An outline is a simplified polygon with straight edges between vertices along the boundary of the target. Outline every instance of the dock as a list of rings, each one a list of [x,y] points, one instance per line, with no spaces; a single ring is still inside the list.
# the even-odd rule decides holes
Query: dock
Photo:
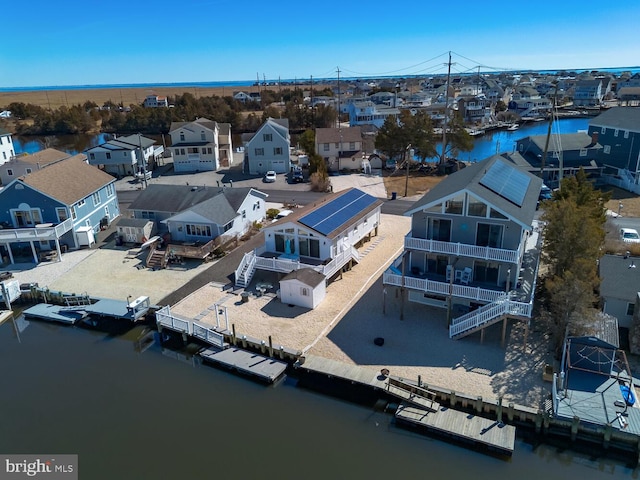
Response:
[[[23,311],[25,316],[42,320],[68,324],[73,324],[91,315],[128,320],[134,322],[138,320],[148,312],[150,306],[148,297],[141,297],[132,302],[127,301],[102,298],[89,298],[86,303],[79,303],[75,305],[58,305],[47,303],[43,303],[37,304]]]
[[[251,376],[267,383],[273,383],[280,379],[285,373],[287,366],[286,362],[267,357],[262,355],[237,348],[233,347],[225,349],[209,348],[205,349],[199,352],[199,356],[205,361],[209,362],[228,369],[237,371],[245,375]]]
[[[492,453],[505,456],[511,456],[515,447],[515,441],[516,427],[471,414],[443,407],[439,407],[437,411],[426,410],[403,402],[398,408],[395,414],[396,420],[401,424],[406,424],[417,427],[437,436],[448,438],[454,441],[469,444]]]

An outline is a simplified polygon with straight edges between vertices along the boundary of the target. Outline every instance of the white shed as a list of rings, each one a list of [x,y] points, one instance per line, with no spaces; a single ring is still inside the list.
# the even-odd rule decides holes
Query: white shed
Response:
[[[313,309],[323,300],[326,294],[326,283],[324,275],[310,268],[303,268],[301,269],[292,271],[280,280],[280,299],[282,303]]]
[[[154,221],[147,219],[125,218],[121,218],[117,223],[117,236],[125,243],[137,243],[141,244],[145,242],[154,235],[156,229]]]

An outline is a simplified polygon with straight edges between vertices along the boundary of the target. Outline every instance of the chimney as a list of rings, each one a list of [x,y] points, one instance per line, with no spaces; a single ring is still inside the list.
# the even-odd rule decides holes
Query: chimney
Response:
[[[597,131],[593,131],[595,132],[592,132],[591,137],[592,140],[590,145],[589,145],[590,147],[595,146],[598,142],[599,138],[599,134]]]

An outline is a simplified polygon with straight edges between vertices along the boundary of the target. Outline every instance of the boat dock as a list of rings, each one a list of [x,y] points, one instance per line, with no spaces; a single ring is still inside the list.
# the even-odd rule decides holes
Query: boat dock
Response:
[[[379,396],[399,401],[400,405],[395,412],[395,418],[398,424],[412,426],[426,433],[436,435],[464,445],[469,445],[487,452],[505,456],[511,456],[515,447],[516,427],[498,421],[446,407],[436,401],[437,394],[429,389],[407,382],[400,378],[388,376],[389,371],[376,372],[364,367],[348,364],[314,356],[306,356],[303,361],[296,363],[296,368],[327,377],[340,379],[352,385],[359,385],[377,390]]]
[[[256,353],[234,347],[224,349],[208,348],[201,351],[198,354],[203,360],[228,369],[237,371],[242,374],[254,377],[266,383],[273,383],[280,379],[284,374],[288,365],[286,362],[267,357]]]
[[[51,321],[60,323],[73,324],[91,315],[128,320],[134,322],[138,320],[146,314],[150,308],[150,304],[149,297],[141,297],[131,302],[120,300],[101,298],[97,298],[82,297],[86,298],[86,302],[74,302],[74,305],[57,305],[46,303],[37,304],[23,311],[25,316],[42,320]]]

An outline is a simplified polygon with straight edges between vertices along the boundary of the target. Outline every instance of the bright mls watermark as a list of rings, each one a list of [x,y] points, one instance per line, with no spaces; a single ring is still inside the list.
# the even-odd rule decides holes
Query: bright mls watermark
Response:
[[[33,479],[62,480],[78,480],[78,455],[0,455],[0,480],[9,479]]]

